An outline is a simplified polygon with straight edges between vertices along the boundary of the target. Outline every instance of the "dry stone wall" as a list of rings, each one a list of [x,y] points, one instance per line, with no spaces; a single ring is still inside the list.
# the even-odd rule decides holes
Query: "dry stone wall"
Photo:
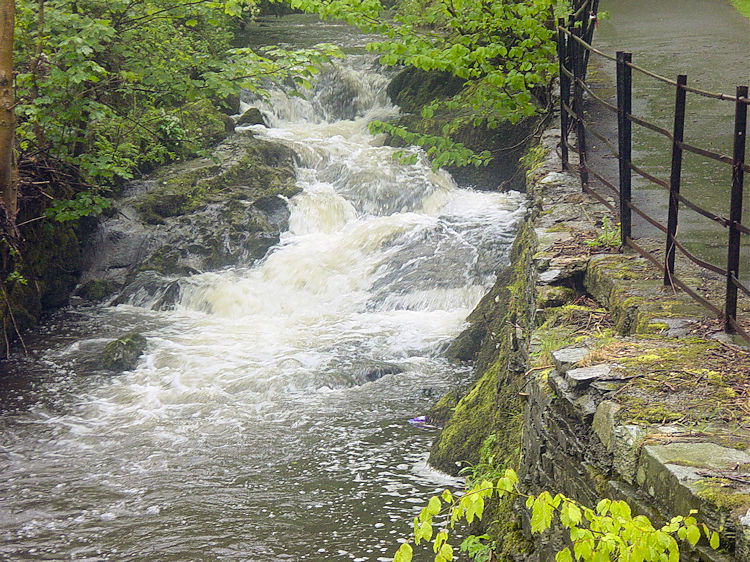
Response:
[[[721,551],[713,551],[703,541],[693,550],[685,542],[681,547],[682,560],[750,560],[750,419],[745,411],[750,377],[750,352],[718,337],[718,322],[686,297],[664,287],[659,273],[644,259],[620,250],[607,208],[581,193],[578,178],[561,170],[556,151],[560,131],[548,130],[542,140],[537,163],[528,174],[529,216],[516,241],[511,268],[500,275],[496,286],[470,318],[471,326],[454,346],[457,357],[477,359],[477,381],[461,400],[442,405],[441,416],[451,410],[430,458],[447,471],[478,462],[478,452],[469,458],[463,443],[480,443],[492,435],[492,455],[497,464],[516,467],[526,492],[559,491],[591,506],[604,497],[627,500],[635,511],[649,516],[655,524],[693,509],[712,529],[721,530]],[[528,513],[522,505],[497,506],[491,530],[497,539],[500,559],[548,561],[567,543],[561,529],[531,537]],[[510,532],[509,520],[525,531],[526,544]],[[460,458],[450,453],[460,449]]]

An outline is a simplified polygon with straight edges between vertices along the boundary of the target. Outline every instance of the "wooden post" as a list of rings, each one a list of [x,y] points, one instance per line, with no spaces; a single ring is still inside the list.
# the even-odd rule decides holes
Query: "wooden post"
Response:
[[[625,246],[628,239],[632,237],[632,226],[631,209],[629,205],[631,201],[631,186],[632,176],[630,167],[632,158],[632,125],[629,119],[632,109],[632,70],[629,64],[632,60],[632,54],[620,51],[617,55],[617,91],[618,125],[619,187],[620,196],[619,207],[621,234],[621,245]]]
[[[671,286],[674,273],[675,249],[674,239],[677,228],[679,204],[678,197],[680,190],[682,159],[682,150],[679,144],[683,141],[685,112],[686,91],[687,75],[679,75],[677,80],[673,134],[673,140],[670,182],[669,209],[666,240],[664,286]]]
[[[557,50],[559,61],[560,106],[561,147],[562,171],[569,170],[568,153],[568,132],[569,124],[568,113],[566,107],[570,105],[570,80],[565,71],[569,69],[566,60],[567,56],[566,35],[564,31],[565,23],[564,18],[558,18]]]
[[[737,305],[737,287],[734,283],[732,277],[739,278],[740,251],[741,247],[740,232],[737,226],[741,224],[742,216],[745,148],[746,144],[748,106],[739,99],[748,97],[748,86],[737,86],[736,95],[734,141],[731,194],[727,270],[727,277],[725,311],[725,332],[735,332],[732,322],[736,321]]]
[[[12,60],[14,33],[15,9],[15,2],[11,0],[1,0],[0,5],[0,203],[5,213],[5,219],[10,225],[14,224],[17,212],[17,196],[16,171],[14,153],[14,144],[15,122]]]
[[[576,133],[578,145],[579,161],[579,170],[582,188],[583,192],[587,191],[588,185],[588,177],[584,120],[583,99],[583,88],[581,83],[583,79],[583,55],[584,47],[572,38],[570,43],[574,43],[572,51],[573,53],[572,62],[574,77],[574,106],[576,121]],[[580,29],[577,28],[573,29],[573,36],[580,38]]]

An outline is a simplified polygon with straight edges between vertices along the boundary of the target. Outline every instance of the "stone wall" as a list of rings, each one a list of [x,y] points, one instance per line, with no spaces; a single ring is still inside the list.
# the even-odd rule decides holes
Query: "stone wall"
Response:
[[[719,328],[715,319],[683,295],[663,287],[661,275],[640,257],[619,250],[613,219],[604,206],[581,194],[577,177],[562,172],[556,152],[559,130],[545,133],[528,178],[529,214],[514,247],[511,267],[499,275],[497,284],[469,319],[471,325],[448,351],[454,358],[476,360],[477,380],[461,399],[447,399],[433,413],[434,419],[444,418],[445,428],[433,446],[431,462],[449,472],[479,461],[479,445],[486,443],[484,455],[500,465],[516,467],[525,492],[561,492],[591,506],[604,497],[627,500],[635,512],[645,514],[656,524],[695,508],[698,519],[721,533],[721,551],[713,552],[703,540],[696,549],[681,543],[683,560],[750,560],[750,465],[746,386],[750,376],[750,355],[747,350],[708,336]],[[498,559],[550,561],[566,541],[561,528],[530,537],[529,514],[524,507],[506,502],[485,518],[498,544]],[[696,277],[693,284],[710,290],[705,281]]]

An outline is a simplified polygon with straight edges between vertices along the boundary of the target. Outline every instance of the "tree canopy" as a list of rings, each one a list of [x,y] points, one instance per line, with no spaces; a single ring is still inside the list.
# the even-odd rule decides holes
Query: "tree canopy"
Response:
[[[223,126],[214,106],[244,88],[262,94],[269,80],[291,79],[305,86],[321,63],[340,53],[331,45],[292,51],[274,47],[254,49],[234,45],[235,32],[260,12],[257,0],[15,0],[15,36],[13,41],[15,137],[20,154],[46,155],[77,168],[85,180],[101,190],[163,162],[200,153]],[[280,6],[344,20],[376,35],[369,47],[384,65],[410,65],[418,69],[445,71],[466,81],[464,91],[450,99],[430,103],[421,112],[426,119],[436,111],[461,109],[461,117],[446,125],[442,136],[417,135],[393,124],[375,123],[372,131],[385,131],[428,149],[435,166],[447,164],[482,164],[488,155],[476,154],[449,140],[449,132],[468,120],[492,128],[503,120],[514,122],[537,111],[546,88],[555,72],[552,22],[562,0],[402,0],[386,5],[377,0],[262,0],[265,10]],[[93,194],[80,198],[81,208],[101,208]],[[63,203],[64,210],[56,218],[76,218],[70,203]],[[14,127],[5,120],[5,132]]]

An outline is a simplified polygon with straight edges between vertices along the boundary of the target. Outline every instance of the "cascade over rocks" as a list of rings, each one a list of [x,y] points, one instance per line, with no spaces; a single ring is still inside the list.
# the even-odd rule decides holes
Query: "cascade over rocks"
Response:
[[[489,150],[494,156],[487,166],[446,167],[458,185],[485,190],[525,190],[525,177],[519,162],[526,150],[533,132],[539,121],[540,117],[530,117],[514,124],[502,122],[494,129],[487,128],[484,124],[474,125],[467,114],[465,121],[449,135],[451,139],[477,152]],[[446,100],[460,94],[466,81],[445,72],[433,71],[428,72],[409,67],[397,74],[390,83],[387,92],[392,102],[402,108],[405,114],[395,123],[420,134],[440,135],[444,125],[463,115],[458,111],[438,111],[429,119],[421,118],[420,110],[434,99]],[[394,145],[400,145],[404,142],[393,137],[389,142]]]
[[[248,263],[263,257],[269,248],[278,242],[280,234],[288,225],[287,199],[300,191],[295,184],[294,152],[285,146],[257,139],[248,130],[234,135],[220,144],[213,152],[212,158],[202,158],[168,166],[146,180],[133,182],[115,203],[114,213],[102,222],[84,247],[85,265],[77,295],[97,301],[121,290],[115,302],[137,302],[142,305],[149,302],[158,308],[171,307],[178,293],[173,275],[185,275],[239,263]]]

